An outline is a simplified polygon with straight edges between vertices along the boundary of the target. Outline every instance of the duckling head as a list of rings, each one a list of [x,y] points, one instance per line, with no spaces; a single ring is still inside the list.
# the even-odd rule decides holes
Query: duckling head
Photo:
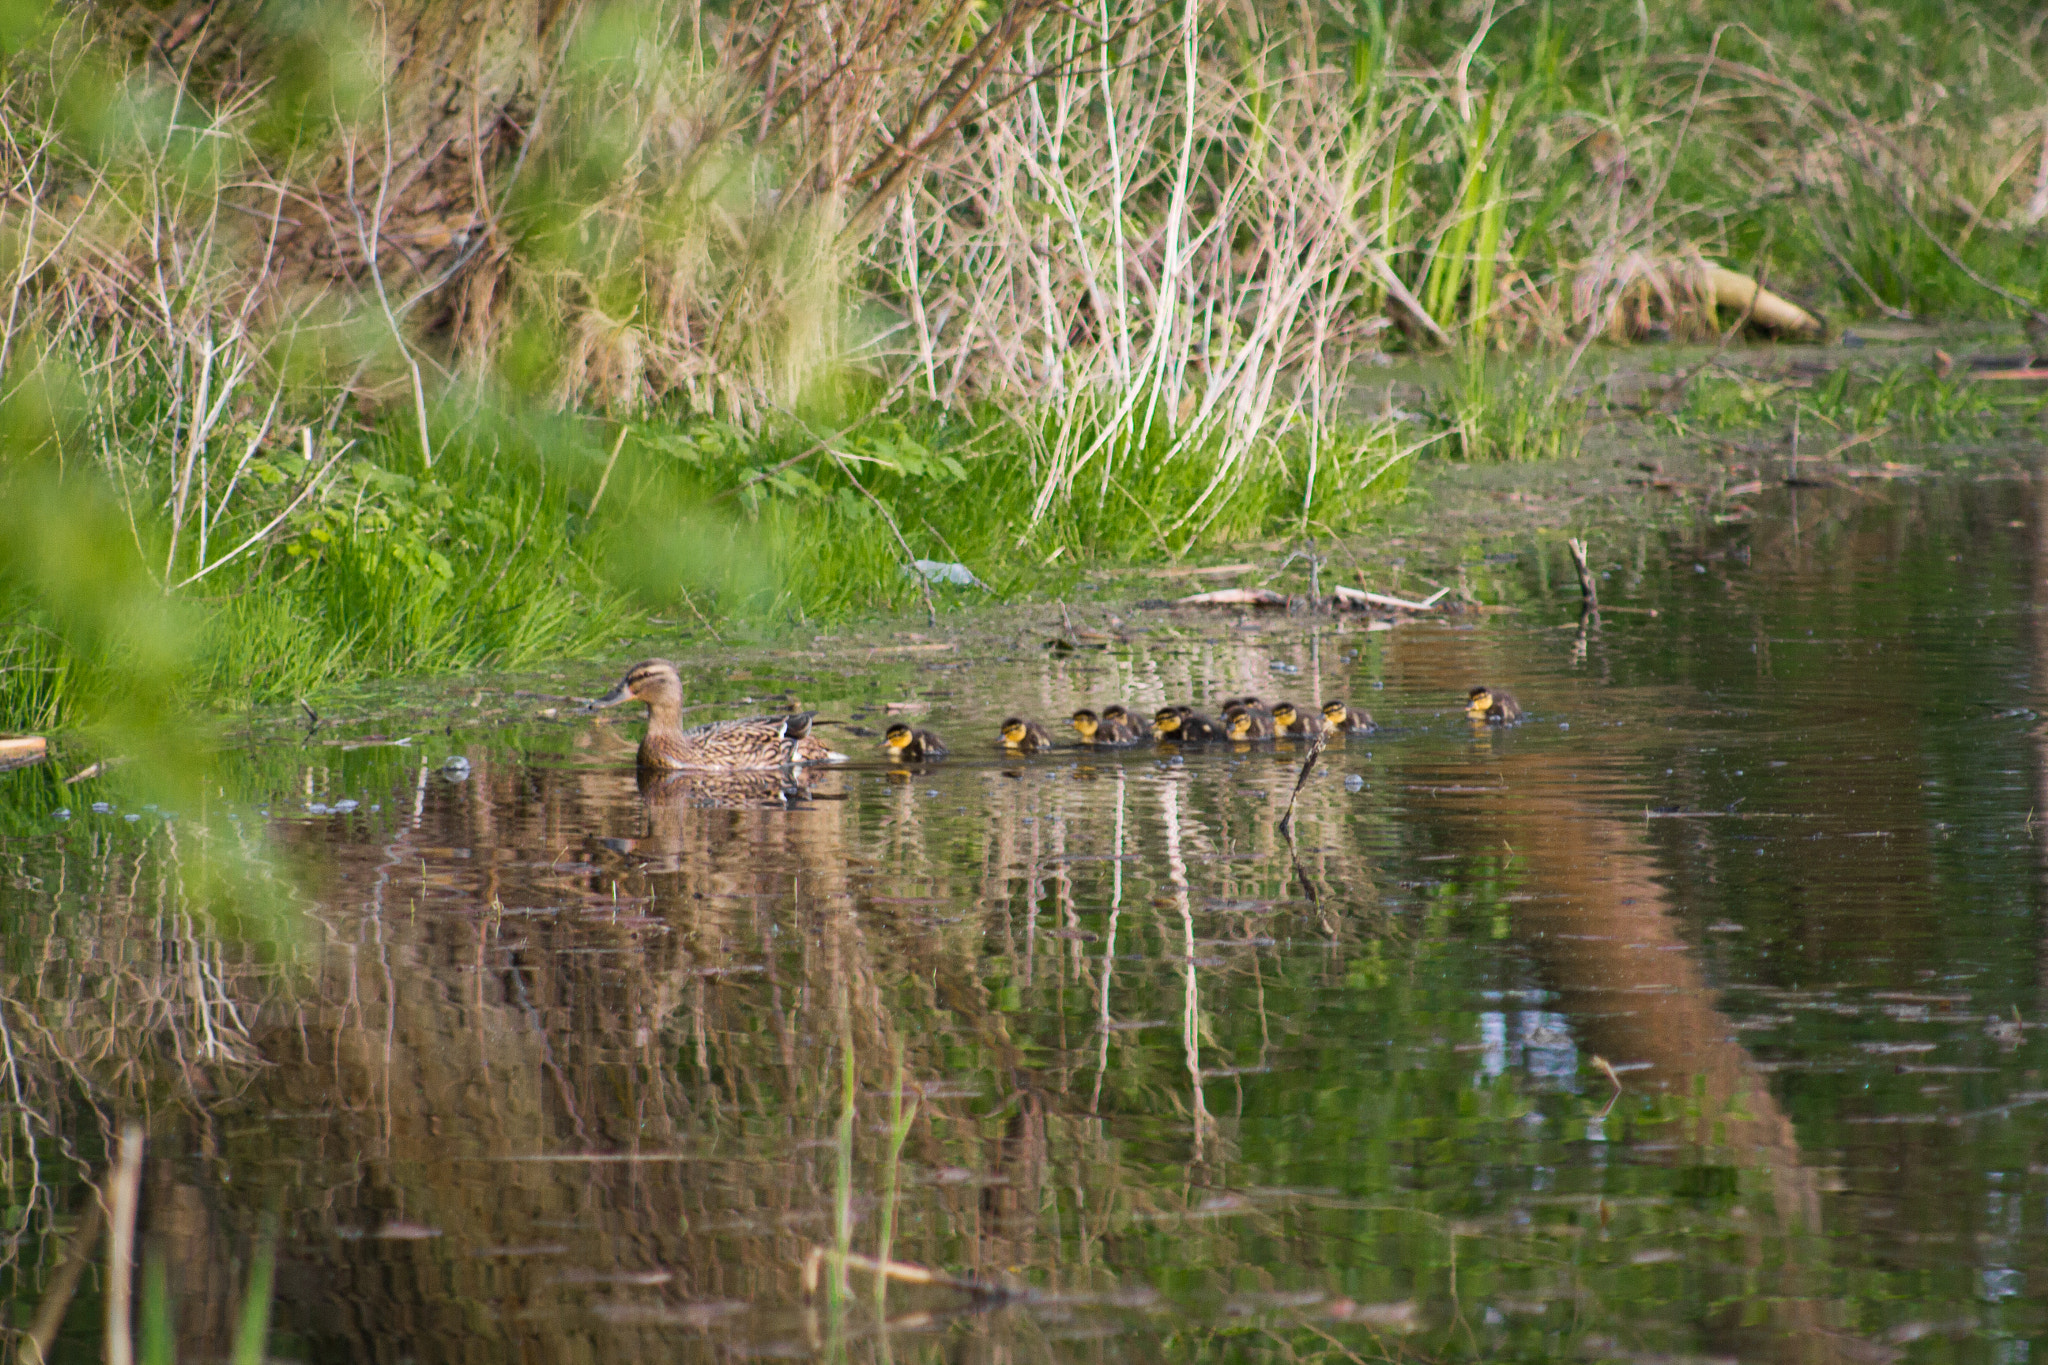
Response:
[[[1271,712],[1276,728],[1285,728],[1290,727],[1298,720],[1298,714],[1295,707],[1290,703],[1283,701],[1274,705]]]
[[[652,709],[680,709],[683,695],[680,677],[676,666],[667,659],[652,658],[633,665],[618,685],[605,695],[591,702],[594,707],[609,707],[633,700],[643,701]]]
[[[1348,717],[1348,708],[1346,703],[1340,700],[1333,700],[1325,704],[1322,709],[1322,714],[1329,722],[1339,725],[1343,724]]]
[[[1227,733],[1231,739],[1249,739],[1252,726],[1252,714],[1247,710],[1241,709],[1227,716]]]
[[[1010,747],[1021,747],[1028,734],[1026,723],[1020,718],[1010,717],[1002,721],[1000,731],[1003,742]]]
[[[1102,721],[1109,723],[1115,723],[1128,719],[1128,710],[1120,704],[1114,704],[1105,708],[1102,714]]]
[[[1176,708],[1166,707],[1155,713],[1152,727],[1155,736],[1163,738],[1178,731],[1182,724],[1182,716]]]
[[[912,743],[914,737],[912,728],[906,724],[897,723],[890,726],[885,733],[884,740],[886,746],[895,752],[900,753]]]
[[[1073,727],[1084,740],[1092,740],[1100,727],[1101,721],[1093,710],[1083,709],[1075,712],[1071,719]]]
[[[1483,685],[1472,688],[1468,694],[1467,715],[1482,717],[1489,711],[1493,704],[1493,698],[1489,688]]]

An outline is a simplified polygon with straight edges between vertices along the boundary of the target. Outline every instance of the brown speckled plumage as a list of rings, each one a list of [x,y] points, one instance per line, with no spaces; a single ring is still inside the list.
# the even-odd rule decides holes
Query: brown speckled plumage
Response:
[[[670,661],[651,658],[633,666],[615,689],[592,704],[605,707],[637,699],[648,706],[648,729],[637,751],[640,768],[656,770],[731,772],[756,771],[844,760],[809,731],[812,712],[721,721],[685,728],[681,722],[683,692],[679,673]]]

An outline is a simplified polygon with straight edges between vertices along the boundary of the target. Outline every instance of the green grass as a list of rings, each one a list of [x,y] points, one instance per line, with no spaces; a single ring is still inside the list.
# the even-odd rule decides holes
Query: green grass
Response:
[[[37,533],[14,522],[0,576],[9,625],[0,630],[0,726],[32,730],[94,723],[134,709],[137,689],[160,700],[147,711],[287,702],[360,678],[515,667],[595,651],[658,620],[743,633],[780,630],[923,606],[923,590],[905,570],[907,557],[964,562],[1001,598],[1067,590],[1091,566],[1170,558],[1265,535],[1341,534],[1404,485],[1413,448],[1397,446],[1391,426],[1328,431],[1312,453],[1305,438],[1277,440],[1196,528],[1166,529],[1204,487],[1212,466],[1200,449],[1167,460],[1163,433],[1146,449],[1122,451],[1118,478],[1076,492],[1025,533],[1038,482],[1040,433],[995,414],[925,413],[851,423],[845,410],[755,437],[715,420],[642,420],[627,425],[475,406],[443,409],[430,471],[402,419],[367,433],[323,493],[294,512],[272,546],[169,595],[152,572],[165,537],[158,525],[124,536],[109,492],[80,501],[85,476],[58,478],[33,457],[12,472],[16,488],[40,487],[53,513]],[[980,589],[935,588],[939,609],[989,600]],[[166,630],[132,639],[119,622],[168,613]],[[88,536],[92,549],[66,554],[34,542]],[[273,508],[259,499],[240,515],[260,526]],[[36,565],[67,558],[75,567],[45,574]],[[821,451],[819,437],[854,427]],[[90,528],[63,527],[92,513]]]

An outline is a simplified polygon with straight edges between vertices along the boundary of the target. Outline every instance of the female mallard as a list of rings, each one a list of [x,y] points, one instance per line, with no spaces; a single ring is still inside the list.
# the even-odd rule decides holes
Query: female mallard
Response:
[[[1325,732],[1332,734],[1354,732],[1370,732],[1375,728],[1373,720],[1368,713],[1350,707],[1342,700],[1334,700],[1325,704],[1322,710]]]
[[[1001,723],[1000,732],[1001,742],[1006,749],[1028,754],[1049,750],[1054,746],[1050,733],[1039,722],[1011,716]]]
[[[1467,714],[1474,719],[1493,724],[1513,724],[1523,718],[1523,712],[1514,696],[1504,691],[1482,685],[1472,688],[1468,694]]]
[[[1302,717],[1291,702],[1281,701],[1274,705],[1271,713],[1275,734],[1281,736],[1295,736],[1306,737],[1312,733],[1306,718]]]
[[[809,731],[814,712],[719,721],[685,729],[681,723],[683,688],[674,663],[657,657],[634,665],[612,691],[591,704],[603,708],[636,699],[648,706],[648,729],[638,749],[638,763],[643,770],[758,771],[814,763],[844,761],[845,755],[834,752]]]
[[[1152,731],[1156,739],[1200,743],[1217,741],[1225,738],[1225,732],[1217,721],[1193,711],[1189,706],[1163,708],[1155,714]]]
[[[1093,710],[1084,708],[1075,712],[1071,718],[1072,724],[1083,743],[1098,747],[1124,747],[1142,742],[1146,734],[1120,705],[1113,705],[1104,709],[1099,717]]]
[[[947,747],[934,732],[923,729],[914,729],[906,724],[898,723],[889,727],[885,734],[885,745],[891,752],[891,756],[905,762],[921,762],[944,758],[948,752]]]

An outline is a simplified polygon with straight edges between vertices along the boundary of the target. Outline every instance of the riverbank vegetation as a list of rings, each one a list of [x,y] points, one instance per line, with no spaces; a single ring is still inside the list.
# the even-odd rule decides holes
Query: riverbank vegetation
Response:
[[[1587,356],[1614,343],[1712,340],[1757,316],[1725,305],[1711,271],[1728,267],[1829,319],[2028,321],[2048,298],[2048,38],[2025,4],[1780,5],[1769,19],[1717,4],[1229,6],[874,0],[838,7],[543,3],[270,6],[179,2],[160,8],[16,7],[0,32],[0,267],[7,288],[0,409],[12,519],[0,536],[0,726],[76,724],[137,692],[229,703],[291,699],[355,675],[530,663],[675,620],[693,629],[806,622],[921,601],[910,560],[965,563],[997,593],[1053,590],[1087,567],[1258,539],[1345,534],[1423,458],[1530,458],[1574,449],[1588,419]],[[1439,352],[1456,377],[1421,412],[1357,401],[1349,380],[1372,360]],[[1687,411],[1732,401],[1710,376]]]

